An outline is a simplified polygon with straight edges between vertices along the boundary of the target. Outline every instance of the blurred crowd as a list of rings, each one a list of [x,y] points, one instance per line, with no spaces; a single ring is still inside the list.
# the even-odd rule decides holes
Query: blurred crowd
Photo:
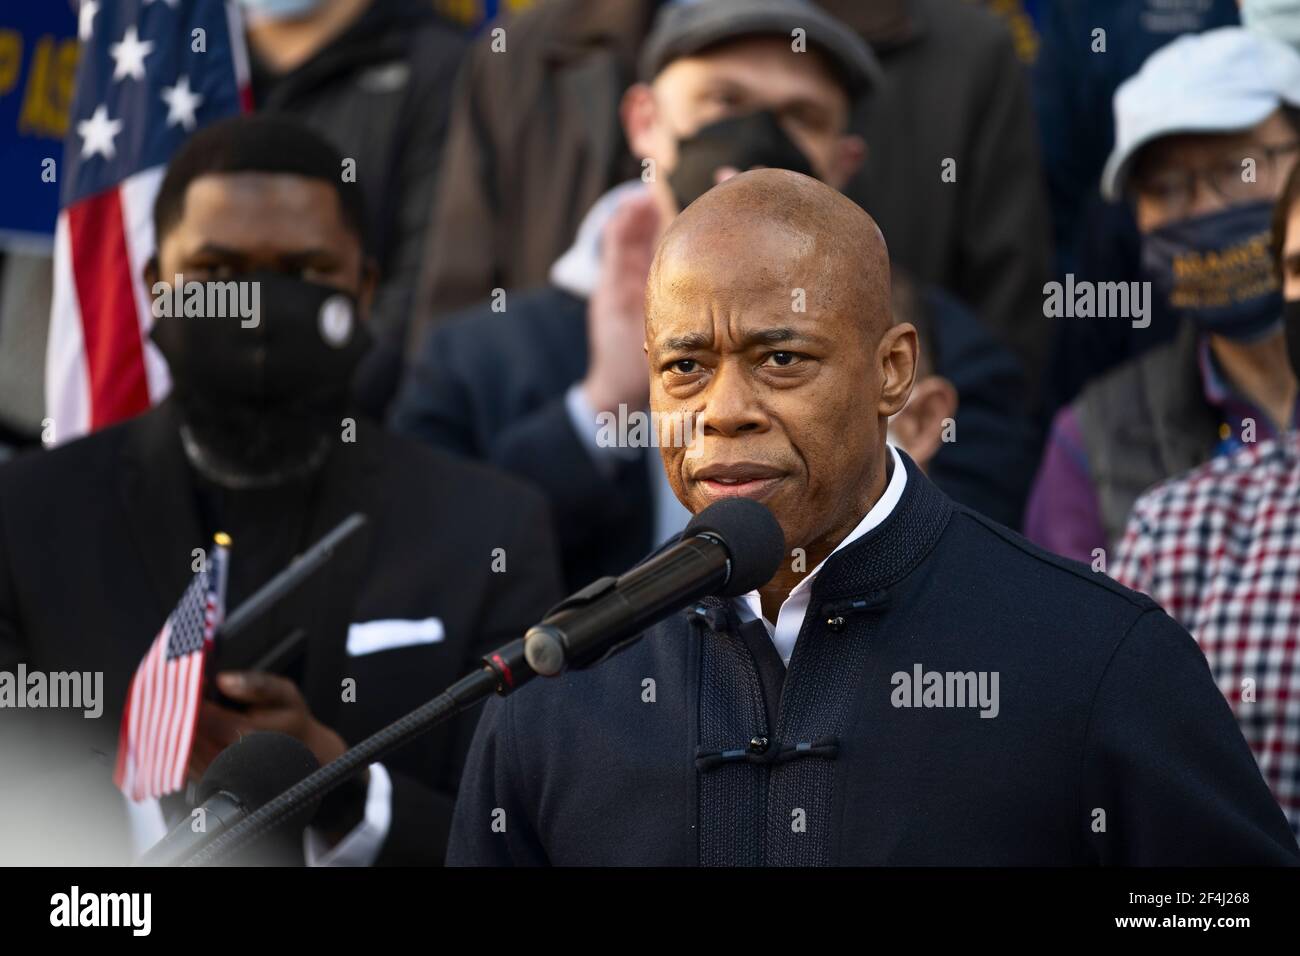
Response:
[[[877,221],[892,259],[895,320],[917,326],[924,362],[906,408],[890,422],[889,437],[952,499],[1154,598],[1196,637],[1292,827],[1300,826],[1300,447],[1295,436],[1300,323],[1300,4],[1281,0],[824,0],[809,6],[807,38],[772,35],[761,12],[795,0],[716,0],[717,17],[673,22],[715,0],[537,0],[468,32],[430,0],[243,0],[256,111],[297,118],[358,163],[364,248],[374,265],[369,347],[351,384],[354,406],[391,432],[508,474],[545,500],[555,527],[563,589],[623,570],[681,529],[689,516],[667,486],[656,450],[599,441],[601,421],[649,405],[643,338],[645,282],[657,240],[682,208],[729,175],[762,165],[801,171],[845,193]],[[49,261],[11,252],[0,261],[0,421],[9,455],[40,454],[42,353],[50,293]],[[754,31],[738,37],[734,22],[751,15]]]

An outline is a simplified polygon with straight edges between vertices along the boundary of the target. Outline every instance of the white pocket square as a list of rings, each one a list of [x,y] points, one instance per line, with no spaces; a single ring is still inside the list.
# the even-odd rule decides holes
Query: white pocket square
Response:
[[[348,631],[347,652],[349,656],[361,656],[381,651],[424,644],[438,643],[444,640],[445,632],[441,619],[434,617],[420,620],[390,619],[351,624]]]

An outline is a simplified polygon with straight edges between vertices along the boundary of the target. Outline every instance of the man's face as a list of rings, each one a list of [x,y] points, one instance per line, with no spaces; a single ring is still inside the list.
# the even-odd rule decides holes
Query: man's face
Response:
[[[850,103],[845,91],[816,51],[795,53],[786,39],[764,37],[735,41],[706,52],[671,62],[656,78],[652,86],[638,84],[629,90],[623,105],[624,125],[634,154],[653,160],[656,168],[653,184],[666,222],[679,211],[666,178],[676,167],[678,142],[720,119],[765,110],[775,113],[784,130],[808,158],[818,179],[840,190],[860,165],[866,149],[859,137],[844,135],[850,116]]]
[[[1143,148],[1135,162],[1132,177],[1138,227],[1144,233],[1178,221],[1232,207],[1276,199],[1297,159],[1297,133],[1280,109],[1247,132],[1228,134],[1191,134],[1164,137]]]
[[[882,356],[893,346],[872,341],[867,322],[830,289],[843,286],[827,255],[810,237],[777,224],[760,229],[738,229],[687,253],[662,257],[646,323],[652,411],[692,420],[694,441],[689,447],[660,445],[667,475],[677,497],[694,513],[720,498],[741,495],[761,501],[775,513],[790,547],[804,547],[842,529],[847,517],[857,520],[869,506],[869,481],[881,464],[883,419],[902,408],[910,382],[916,335],[910,325],[889,331],[890,340],[910,336],[912,360],[893,364],[892,378],[907,377],[905,387],[893,381],[890,398],[883,398]],[[792,308],[792,300],[803,292],[805,311]]]
[[[361,316],[366,314],[370,281],[360,242],[344,221],[336,192],[327,182],[289,174],[249,173],[204,175],[194,180],[186,191],[181,218],[165,236],[158,251],[157,274],[148,276],[149,283],[159,280],[170,283],[178,273],[187,281],[227,281],[255,271],[274,271],[359,295]]]

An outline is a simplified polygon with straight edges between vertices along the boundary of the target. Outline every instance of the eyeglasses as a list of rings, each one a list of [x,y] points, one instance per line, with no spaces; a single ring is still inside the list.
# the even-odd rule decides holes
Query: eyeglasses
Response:
[[[1198,184],[1202,183],[1223,201],[1234,204],[1248,201],[1272,199],[1285,168],[1282,158],[1300,148],[1300,140],[1287,143],[1262,145],[1250,148],[1242,155],[1222,159],[1199,169],[1185,168],[1164,168],[1152,174],[1135,173],[1131,187],[1146,200],[1156,204],[1167,214],[1177,215],[1191,209],[1195,203]]]

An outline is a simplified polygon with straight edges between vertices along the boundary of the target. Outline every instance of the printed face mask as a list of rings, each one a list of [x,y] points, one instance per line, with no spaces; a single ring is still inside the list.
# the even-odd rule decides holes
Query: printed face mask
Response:
[[[1282,301],[1270,254],[1271,203],[1252,203],[1176,222],[1147,233],[1142,240],[1142,268],[1156,296],[1163,297],[1173,311],[1189,318],[1205,331],[1243,342],[1258,341],[1276,332],[1280,322]]]
[[[248,273],[231,282],[186,283],[182,309],[170,308],[156,319],[151,336],[167,360],[173,381],[173,395],[181,413],[187,450],[194,462],[209,478],[230,487],[275,484],[308,473],[322,462],[332,442],[337,440],[348,403],[351,377],[370,344],[370,335],[359,318],[355,298],[339,289],[272,272]],[[231,289],[254,308],[241,310],[229,308]]]
[[[808,158],[786,133],[773,112],[765,110],[740,116],[728,117],[700,129],[693,136],[679,141],[677,164],[667,179],[681,210],[715,185],[714,177],[717,169],[729,166],[744,171],[756,166],[785,169],[811,176],[815,176]]]

